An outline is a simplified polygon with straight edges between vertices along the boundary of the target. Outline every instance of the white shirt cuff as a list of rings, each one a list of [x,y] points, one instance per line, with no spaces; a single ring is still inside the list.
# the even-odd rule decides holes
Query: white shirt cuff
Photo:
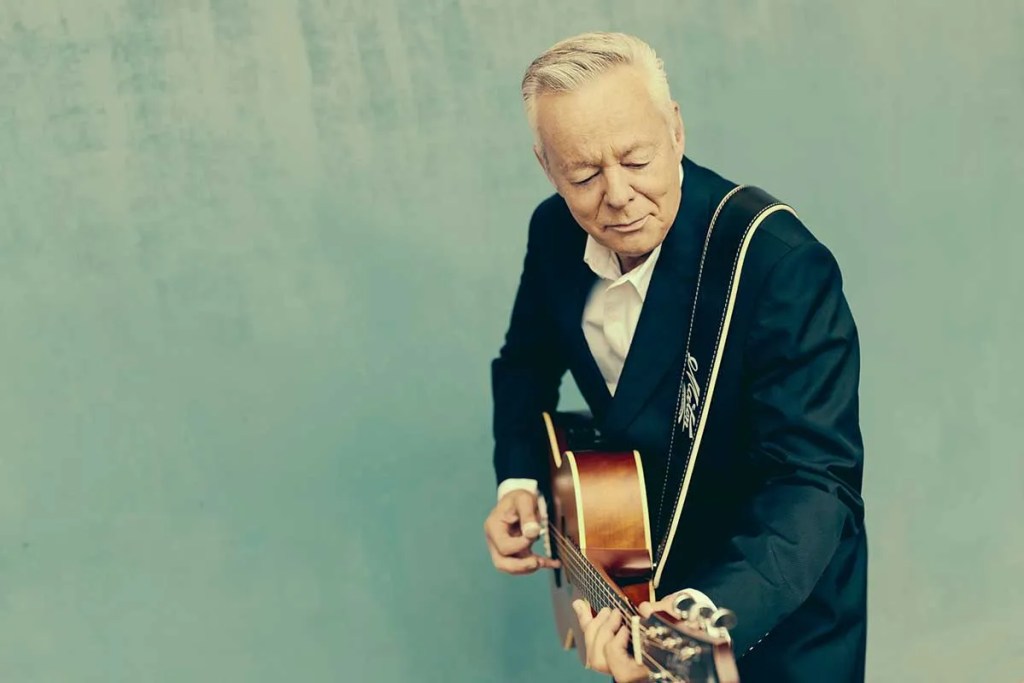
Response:
[[[497,488],[497,498],[499,501],[509,492],[515,490],[527,490],[535,494],[538,492],[538,483],[535,479],[517,478],[510,478],[502,481]]]

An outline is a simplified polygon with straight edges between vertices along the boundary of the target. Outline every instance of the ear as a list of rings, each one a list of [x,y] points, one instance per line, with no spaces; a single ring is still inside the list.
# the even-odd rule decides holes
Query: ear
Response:
[[[534,153],[537,160],[543,170],[549,181],[555,188],[557,191],[557,186],[550,172],[548,162],[545,154],[539,144],[534,144],[533,149]]]
[[[673,146],[681,162],[685,146],[685,127],[681,115],[681,111],[678,102],[672,101],[670,110],[669,121],[672,134]]]

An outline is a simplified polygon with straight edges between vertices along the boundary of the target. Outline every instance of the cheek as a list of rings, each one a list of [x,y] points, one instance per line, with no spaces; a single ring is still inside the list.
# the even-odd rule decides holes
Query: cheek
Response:
[[[579,219],[590,221],[596,220],[601,208],[601,197],[600,192],[595,191],[578,193],[566,198],[566,200],[572,214]]]
[[[642,194],[646,197],[660,209],[663,209],[666,201],[672,197],[674,190],[678,190],[678,188],[670,184],[657,180],[650,180],[643,184]]]

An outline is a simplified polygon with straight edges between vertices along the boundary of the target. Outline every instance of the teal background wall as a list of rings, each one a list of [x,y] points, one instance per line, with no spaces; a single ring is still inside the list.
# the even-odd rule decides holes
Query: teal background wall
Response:
[[[1017,0],[976,2],[554,2],[535,0],[341,0],[0,0],[0,680],[13,682],[202,681],[597,681],[555,645],[543,577],[508,579],[491,570],[480,527],[491,504],[488,365],[503,335],[533,206],[550,191],[534,161],[517,94],[521,73],[535,55],[562,37],[590,29],[620,29],[643,36],[662,53],[687,125],[689,155],[736,180],[759,184],[790,202],[839,257],[863,342],[863,425],[868,450],[865,489],[871,538],[869,681],[1022,680],[1024,473],[1020,432],[1024,387],[1020,197],[1024,187],[1024,6]]]

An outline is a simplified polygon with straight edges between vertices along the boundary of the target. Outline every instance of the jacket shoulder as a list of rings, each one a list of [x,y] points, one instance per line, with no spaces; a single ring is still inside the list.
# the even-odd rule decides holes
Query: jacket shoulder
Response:
[[[529,243],[552,254],[559,253],[567,249],[576,250],[585,240],[585,232],[581,229],[572,216],[564,199],[559,194],[554,194],[541,201],[534,210],[530,220],[529,231]]]
[[[572,216],[564,199],[556,193],[551,195],[539,203],[535,208],[531,217],[530,224],[531,233],[539,229],[549,233],[555,227],[566,227],[573,222]]]
[[[751,240],[748,257],[769,267],[793,251],[807,248],[814,245],[827,250],[798,216],[786,210],[779,210],[768,216],[761,224]]]

